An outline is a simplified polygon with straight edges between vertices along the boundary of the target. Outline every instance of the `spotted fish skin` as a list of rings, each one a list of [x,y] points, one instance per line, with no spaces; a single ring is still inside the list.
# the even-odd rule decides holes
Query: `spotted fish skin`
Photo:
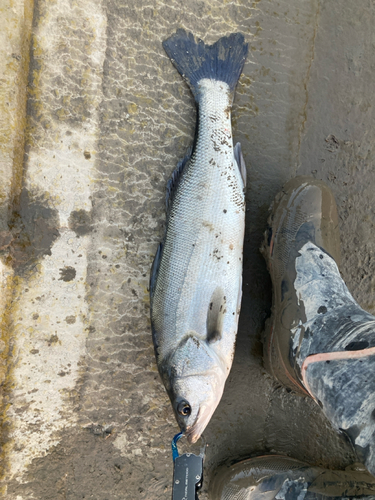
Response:
[[[171,400],[178,423],[192,443],[197,440],[208,423],[220,400],[232,363],[240,309],[242,284],[242,259],[245,218],[245,189],[246,171],[239,144],[233,147],[231,124],[231,108],[235,86],[242,70],[247,50],[242,35],[236,34],[221,39],[212,46],[206,46],[200,41],[196,43],[192,35],[179,31],[163,44],[169,56],[188,81],[197,102],[198,116],[198,131],[192,155],[180,163],[173,175],[167,193],[167,223],[165,237],[155,257],[150,281],[152,330],[158,368]],[[193,63],[187,57],[190,51]],[[180,45],[183,49],[173,52]],[[183,61],[178,59],[181,51]]]

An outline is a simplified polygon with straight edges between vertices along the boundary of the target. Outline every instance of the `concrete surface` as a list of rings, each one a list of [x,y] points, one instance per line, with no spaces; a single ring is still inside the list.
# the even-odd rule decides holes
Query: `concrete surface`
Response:
[[[275,451],[327,467],[344,467],[356,459],[347,442],[333,431],[315,404],[280,388],[262,368],[260,335],[270,308],[271,290],[266,268],[258,250],[266,223],[268,206],[285,181],[298,174],[308,174],[327,181],[337,198],[340,217],[343,255],[342,274],[354,296],[365,309],[375,314],[374,290],[375,240],[373,233],[375,180],[372,165],[375,148],[373,78],[375,63],[374,39],[375,7],[370,0],[352,3],[335,0],[180,1],[57,0],[2,0],[1,65],[1,233],[2,338],[1,343],[2,404],[1,451],[4,498],[12,500],[41,499],[158,499],[171,497],[172,463],[169,442],[177,430],[168,399],[157,373],[150,332],[148,282],[151,263],[164,227],[164,197],[167,178],[193,139],[195,115],[192,96],[161,48],[161,41],[181,26],[210,43],[229,32],[242,31],[251,46],[233,108],[234,139],[241,141],[248,172],[247,213],[243,303],[234,365],[222,400],[205,434],[208,445],[204,489],[200,497],[206,500],[211,471],[220,463],[261,452]]]

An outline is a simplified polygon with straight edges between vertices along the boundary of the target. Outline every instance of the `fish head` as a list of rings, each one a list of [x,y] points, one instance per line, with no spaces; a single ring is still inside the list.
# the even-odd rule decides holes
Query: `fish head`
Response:
[[[182,377],[177,380],[174,386],[174,392],[176,396],[172,402],[175,415],[180,428],[185,434],[190,443],[194,443],[199,439],[209,422],[220,401],[223,392],[225,380],[221,385],[214,372],[203,375],[186,377]]]
[[[207,342],[196,337],[188,337],[176,350],[170,360],[169,381],[169,394],[177,421],[181,429],[186,435],[189,443],[195,443],[204,431],[221,399],[224,388],[226,378],[223,364]]]

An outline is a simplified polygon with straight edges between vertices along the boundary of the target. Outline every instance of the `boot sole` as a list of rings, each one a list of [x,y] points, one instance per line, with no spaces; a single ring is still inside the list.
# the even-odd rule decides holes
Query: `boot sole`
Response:
[[[283,360],[279,344],[277,335],[274,335],[275,329],[274,307],[275,301],[273,296],[272,303],[273,303],[271,317],[266,321],[265,328],[262,338],[263,346],[263,359],[265,367],[270,374],[287,388],[303,396],[310,396],[303,386],[291,376]],[[272,251],[274,243],[274,237],[277,233],[282,222],[282,220],[274,232],[272,229],[272,219],[274,210],[273,208],[267,222],[268,227],[264,233],[264,239],[262,244],[260,250],[266,262],[267,267],[273,284],[274,280],[272,265]],[[280,204],[286,195],[282,192],[275,198],[274,205]],[[274,295],[274,286],[272,288]],[[279,366],[278,370],[275,366]]]

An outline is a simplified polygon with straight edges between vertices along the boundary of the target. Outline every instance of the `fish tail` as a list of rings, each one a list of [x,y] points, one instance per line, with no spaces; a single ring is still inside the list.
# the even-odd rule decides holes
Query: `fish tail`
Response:
[[[233,94],[242,71],[248,50],[248,44],[244,42],[244,36],[240,33],[235,33],[231,34],[227,37],[222,37],[214,45],[207,45],[200,39],[196,42],[192,33],[188,33],[182,29],[178,29],[176,33],[162,43],[167,54],[179,72],[189,85],[196,100],[198,100],[198,82],[202,79],[206,78],[214,80],[222,81],[228,84],[231,92]]]

